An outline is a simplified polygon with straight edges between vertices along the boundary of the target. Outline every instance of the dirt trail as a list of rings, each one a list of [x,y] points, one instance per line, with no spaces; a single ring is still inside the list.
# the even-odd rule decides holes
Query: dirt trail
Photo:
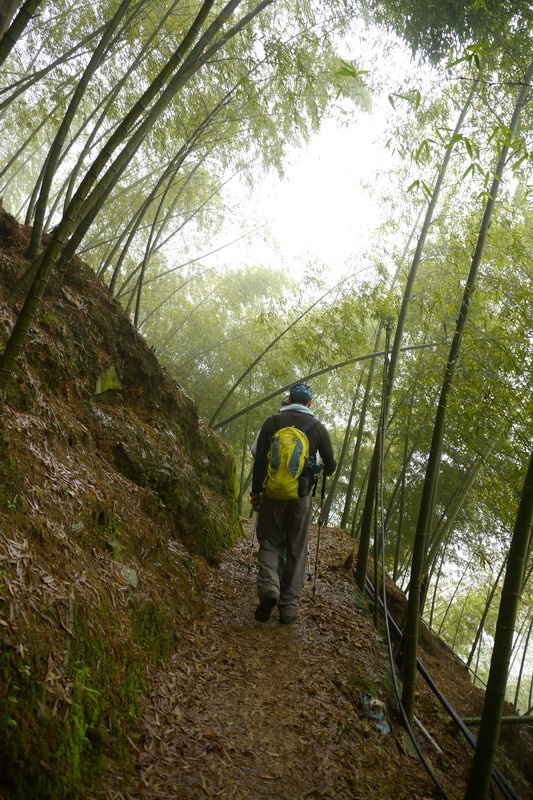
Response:
[[[143,713],[144,745],[138,756],[143,799],[152,800],[221,798],[294,800],[310,798],[435,798],[434,786],[417,760],[404,753],[401,728],[389,718],[390,733],[380,732],[365,700],[373,693],[384,702],[390,681],[386,650],[350,580],[340,569],[353,544],[340,530],[323,529],[316,597],[312,597],[312,582],[306,583],[298,621],[290,626],[279,625],[276,610],[268,624],[255,623],[255,566],[248,572],[250,528],[247,535],[210,578],[205,619],[197,623],[182,642],[168,668],[154,676],[153,690]]]

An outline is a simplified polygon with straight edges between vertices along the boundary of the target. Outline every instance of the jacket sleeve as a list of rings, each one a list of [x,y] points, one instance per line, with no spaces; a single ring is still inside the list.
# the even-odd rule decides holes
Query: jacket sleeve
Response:
[[[331,440],[328,432],[324,425],[320,422],[320,438],[318,448],[320,456],[324,465],[324,472],[326,476],[332,475],[335,471],[337,465],[334,458]]]

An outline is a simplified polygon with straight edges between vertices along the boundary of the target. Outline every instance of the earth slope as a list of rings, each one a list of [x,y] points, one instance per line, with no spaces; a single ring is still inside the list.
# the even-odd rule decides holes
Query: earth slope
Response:
[[[108,763],[133,764],[129,742],[138,729],[139,699],[145,686],[147,665],[167,657],[203,606],[203,572],[242,531],[234,498],[234,465],[221,439],[199,420],[193,403],[165,372],[104,285],[86,265],[74,258],[62,282],[52,281],[17,369],[0,418],[0,790],[7,797],[68,799],[81,796]],[[24,256],[30,232],[2,210],[0,214],[0,342],[7,340],[17,312],[11,294],[16,280],[28,266]]]

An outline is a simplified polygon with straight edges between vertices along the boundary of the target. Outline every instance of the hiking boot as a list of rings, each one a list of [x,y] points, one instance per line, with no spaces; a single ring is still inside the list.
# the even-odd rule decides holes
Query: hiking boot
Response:
[[[279,622],[281,624],[289,625],[296,621],[298,615],[296,610],[286,610],[284,611],[280,611]]]
[[[272,612],[278,601],[277,596],[273,593],[268,593],[262,597],[255,611],[255,620],[261,622],[266,622],[270,619]]]

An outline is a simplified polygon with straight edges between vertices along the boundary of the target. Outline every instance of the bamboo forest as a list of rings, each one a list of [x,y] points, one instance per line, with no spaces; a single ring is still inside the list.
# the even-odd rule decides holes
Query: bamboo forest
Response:
[[[533,10],[523,0],[444,0],[440,3],[365,0],[0,0],[0,665],[0,799],[231,799],[533,798]],[[313,495],[304,587],[297,619],[284,609],[291,548],[286,539],[271,605],[280,604],[272,619],[261,588],[265,501],[257,486],[265,420],[278,413],[289,392],[292,404],[316,415],[330,438],[336,467],[323,463]],[[425,669],[448,700],[442,711],[421,679]],[[265,687],[279,691],[276,711]],[[296,398],[302,384],[313,402]]]

